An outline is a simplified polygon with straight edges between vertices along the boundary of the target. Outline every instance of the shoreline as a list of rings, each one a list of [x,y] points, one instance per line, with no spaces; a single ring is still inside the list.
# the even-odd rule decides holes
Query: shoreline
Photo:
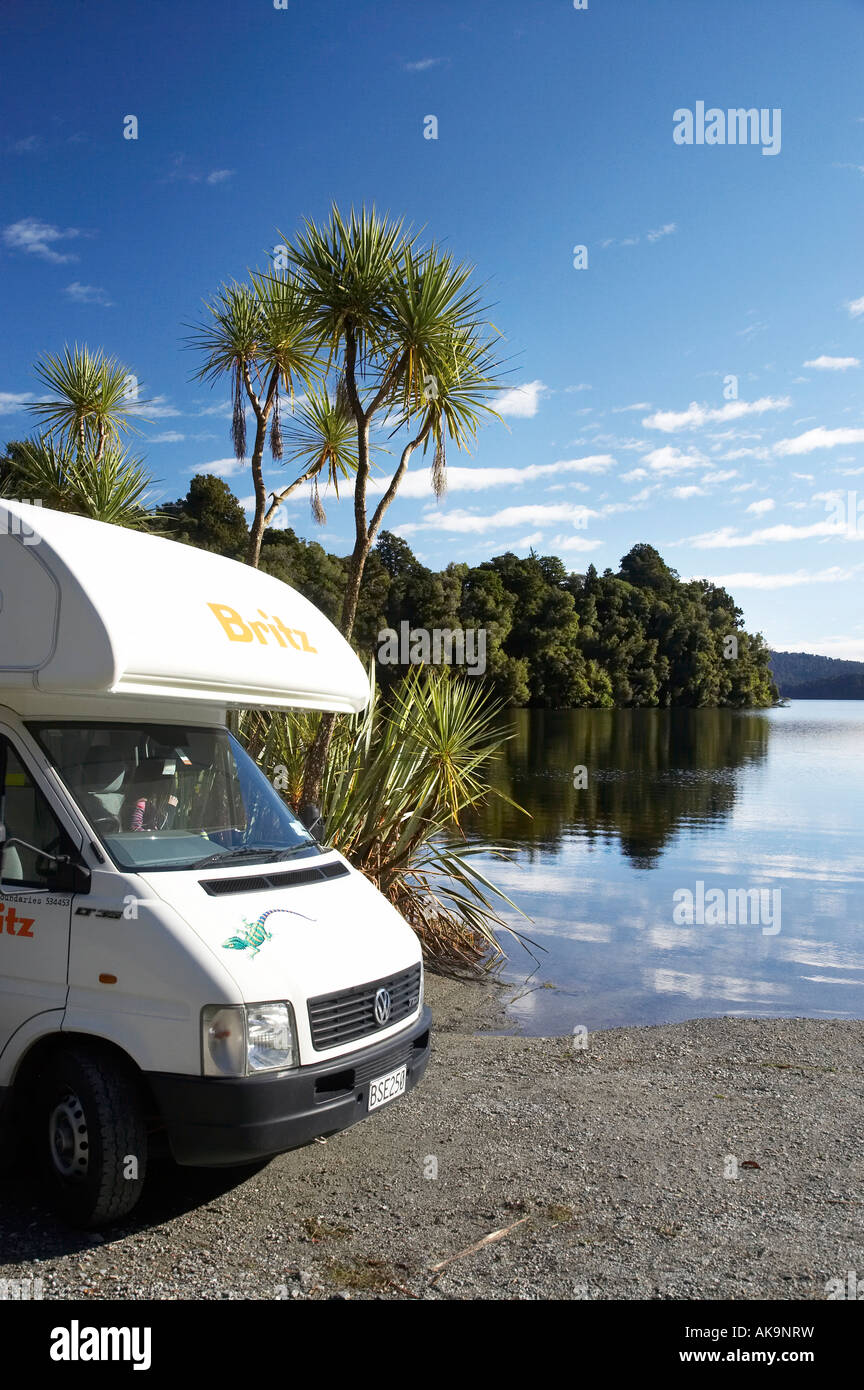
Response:
[[[42,1279],[44,1298],[270,1299],[274,1298],[503,1299],[825,1299],[827,1282],[864,1267],[864,1145],[864,1021],[722,1018],[604,1030],[576,1050],[571,1039],[482,1032],[505,1023],[500,986],[428,975],[426,996],[434,1014],[433,1059],[422,1085],[363,1124],[275,1159],[249,1176],[163,1167],[153,1173],[139,1211],[118,1229],[96,1236],[64,1227],[38,1203],[38,1190],[25,1178],[6,1182],[0,1212],[0,1279]],[[504,1237],[464,1254],[488,1234],[503,1230]]]

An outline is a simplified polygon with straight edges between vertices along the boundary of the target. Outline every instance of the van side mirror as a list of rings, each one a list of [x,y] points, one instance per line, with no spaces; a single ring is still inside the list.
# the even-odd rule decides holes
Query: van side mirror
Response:
[[[0,880],[6,880],[9,872],[13,882],[21,878],[21,862],[17,852],[19,846],[37,856],[46,866],[46,887],[51,891],[78,894],[89,893],[91,886],[91,874],[87,867],[68,855],[55,856],[16,837],[5,837],[5,827],[0,827]]]
[[[305,803],[299,808],[298,815],[302,823],[319,845],[326,841],[326,827],[320,806],[315,803]]]

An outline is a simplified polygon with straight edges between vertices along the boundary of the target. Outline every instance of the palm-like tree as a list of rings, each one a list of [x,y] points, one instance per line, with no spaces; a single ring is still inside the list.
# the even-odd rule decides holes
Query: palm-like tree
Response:
[[[146,493],[151,480],[143,461],[133,456],[113,441],[103,445],[101,456],[97,459],[95,451],[86,448],[82,454],[74,455],[47,437],[10,446],[11,476],[3,491],[8,494],[25,492],[53,509],[85,516],[111,524],[142,529],[160,514],[148,510]]]
[[[135,429],[128,417],[138,411],[134,393],[130,390],[131,377],[127,369],[113,357],[109,358],[100,350],[93,352],[76,344],[71,350],[67,345],[61,356],[45,355],[35,365],[35,373],[54,395],[52,399],[33,403],[27,407],[39,420],[43,428],[65,449],[82,457],[89,450],[95,463],[99,465],[108,443],[119,444],[122,432]]]
[[[326,354],[325,369],[340,373],[335,406],[350,413],[356,438],[356,471],[354,491],[355,542],[349,565],[341,619],[342,634],[351,637],[364,569],[385,514],[397,492],[414,452],[433,447],[432,483],[439,497],[444,489],[447,441],[464,450],[473,440],[484,414],[495,414],[491,404],[499,364],[494,348],[500,335],[487,321],[478,290],[472,284],[473,267],[458,263],[434,244],[423,249],[402,223],[363,209],[345,218],[335,206],[321,228],[308,219],[294,243],[288,243],[288,254],[321,354]],[[392,419],[409,434],[395,470],[371,517],[367,502],[372,432],[380,417]],[[317,802],[335,717],[324,714],[307,761],[304,799]]]
[[[238,461],[246,458],[246,408],[251,407],[255,420],[255,436],[250,459],[255,497],[255,507],[247,556],[248,563],[257,567],[264,530],[277,508],[269,507],[263,473],[263,461],[269,426],[271,455],[278,461],[283,455],[281,404],[283,400],[293,406],[296,385],[311,387],[319,372],[306,300],[295,278],[290,275],[263,275],[252,273],[248,284],[226,284],[206,306],[209,317],[201,324],[193,325],[187,343],[203,355],[202,365],[193,376],[213,384],[229,378],[232,394],[232,441]]]

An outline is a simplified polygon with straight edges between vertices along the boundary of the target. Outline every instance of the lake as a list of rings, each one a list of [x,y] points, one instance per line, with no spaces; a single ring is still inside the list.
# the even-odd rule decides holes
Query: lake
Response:
[[[537,1034],[673,1021],[711,1015],[864,1018],[864,870],[861,851],[864,820],[864,702],[801,701],[767,711],[695,710],[510,711],[513,734],[494,782],[531,814],[531,820],[495,798],[471,828],[489,842],[516,845],[512,864],[483,859],[483,868],[533,920],[527,924],[509,911],[505,917],[542,947],[537,965],[519,944],[501,936],[509,957],[501,977],[518,986],[510,1011],[522,1031]]]

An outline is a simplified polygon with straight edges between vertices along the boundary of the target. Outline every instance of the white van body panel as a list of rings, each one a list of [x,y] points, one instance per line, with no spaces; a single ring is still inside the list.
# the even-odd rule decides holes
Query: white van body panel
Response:
[[[317,1051],[313,1048],[306,1001],[409,969],[421,961],[419,942],[398,913],[364,876],[335,852],[326,856],[216,871],[213,866],[195,871],[139,875],[155,893],[164,894],[198,937],[226,966],[236,983],[238,1002],[290,1000],[294,1006],[301,1064],[333,1058],[360,1045]],[[238,878],[332,863],[339,862],[349,870],[346,876],[313,884],[210,897],[200,885],[202,878]],[[257,954],[225,945],[265,915],[270,938],[262,942]],[[382,1041],[403,1028],[420,1013],[420,1001],[409,1017],[375,1032],[375,1041]]]
[[[44,692],[107,693],[208,701],[236,707],[309,708],[356,713],[369,702],[369,684],[365,671],[345,638],[308,600],[280,580],[238,562],[170,540],[18,502],[0,502],[0,686],[34,688]]]

